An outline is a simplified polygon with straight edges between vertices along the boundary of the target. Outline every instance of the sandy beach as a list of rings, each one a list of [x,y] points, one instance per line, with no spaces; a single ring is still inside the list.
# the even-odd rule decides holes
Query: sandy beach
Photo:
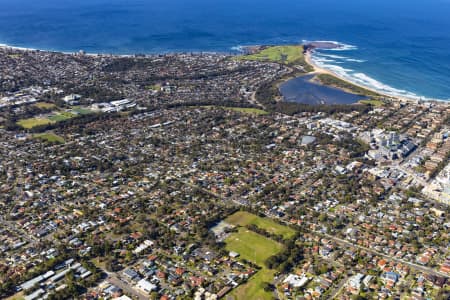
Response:
[[[310,50],[305,53],[305,58],[306,62],[314,68],[314,73],[321,74],[327,74],[338,78],[342,80],[350,83],[354,85],[370,91],[378,94],[387,98],[394,99],[402,101],[411,102],[417,103],[420,100],[416,99],[410,98],[391,95],[381,92],[372,88],[355,83],[348,80],[348,79],[341,76],[331,71],[322,68],[313,62],[311,50]]]

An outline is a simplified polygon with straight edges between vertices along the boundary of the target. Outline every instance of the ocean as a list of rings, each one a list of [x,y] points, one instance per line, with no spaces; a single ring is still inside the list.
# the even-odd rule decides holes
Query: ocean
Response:
[[[185,52],[215,52],[238,53],[242,46],[260,44],[286,44],[322,40],[335,41],[347,46],[342,51],[319,50],[312,56],[316,63],[352,81],[389,94],[428,99],[450,100],[450,0],[347,0],[343,1],[325,0],[150,0],[0,0],[0,43],[20,47],[69,52],[83,50],[89,53],[106,53],[119,54]]]

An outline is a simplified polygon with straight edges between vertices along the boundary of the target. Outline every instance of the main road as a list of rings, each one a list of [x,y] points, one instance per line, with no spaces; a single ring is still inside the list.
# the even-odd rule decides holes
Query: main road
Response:
[[[414,269],[424,272],[432,274],[436,276],[441,276],[446,278],[450,278],[447,274],[444,273],[431,268],[420,265],[401,259],[380,252],[363,246],[358,245],[343,239],[325,233],[317,232],[319,231],[314,231],[315,234],[321,235],[338,243],[357,248],[385,258],[389,260],[404,264]]]
[[[339,238],[319,231],[313,230],[309,230],[310,232],[320,236],[325,237],[334,241],[340,244],[348,246],[357,248],[385,258],[395,262],[404,264],[408,266],[413,269],[423,272],[435,275],[436,276],[441,276],[446,278],[450,278],[450,276],[444,273],[428,267],[420,265],[382,253],[373,249],[358,245],[344,239]],[[182,179],[176,178],[180,182],[185,184],[191,187],[202,191],[220,200],[225,204],[227,204],[231,201],[240,206],[244,206],[245,204],[233,198],[229,199],[222,197],[222,196],[207,190],[202,187],[189,183]],[[292,225],[287,221],[278,217],[278,220],[288,225]]]
[[[20,237],[25,239],[26,241],[30,243],[34,243],[38,241],[38,239],[33,235],[28,232],[27,232],[22,228],[18,227],[13,221],[5,220],[3,216],[1,214],[0,216],[0,223],[7,226],[11,231],[22,234],[20,236]]]
[[[108,277],[107,281],[115,286],[116,286],[122,290],[125,294],[130,295],[137,299],[142,300],[148,300],[150,295],[146,295],[131,286],[126,282],[119,278],[117,274],[108,272],[106,272],[108,276]]]

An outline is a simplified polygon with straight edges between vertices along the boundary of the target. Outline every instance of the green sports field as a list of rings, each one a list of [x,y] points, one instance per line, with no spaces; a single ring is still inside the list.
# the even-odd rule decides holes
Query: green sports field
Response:
[[[237,232],[231,234],[225,241],[227,251],[234,251],[240,254],[240,257],[252,262],[262,267],[255,275],[250,278],[248,282],[240,286],[231,292],[230,296],[235,299],[256,299],[258,300],[273,299],[272,293],[264,291],[261,285],[265,282],[269,283],[273,281],[275,271],[266,268],[264,263],[269,257],[278,253],[283,249],[283,245],[265,237],[241,227]]]
[[[49,119],[55,122],[58,122],[70,119],[76,116],[75,115],[75,114],[68,112],[58,112],[54,114],[50,116],[49,115]]]
[[[30,129],[36,126],[51,124],[55,123],[55,121],[53,121],[47,118],[30,118],[28,119],[23,119],[18,121],[17,124],[22,127],[26,129]]]
[[[263,287],[263,283],[269,283],[273,281],[275,273],[275,270],[263,269],[257,272],[258,273],[251,277],[249,281],[245,284],[240,286],[231,292],[230,295],[234,300],[244,299],[267,300],[275,299],[272,292],[266,292]]]
[[[37,117],[26,119],[18,120],[17,124],[25,129],[30,129],[37,126],[51,124],[71,119],[77,116],[77,114],[81,114],[80,115],[92,113],[92,111],[87,109],[79,108],[74,108],[73,112],[69,111],[55,111],[51,113],[45,117]],[[49,108],[51,106],[46,106]],[[45,104],[40,103],[43,105]],[[50,105],[52,104],[47,104]]]
[[[76,107],[72,109],[71,108],[70,112],[75,114],[84,115],[91,114],[95,112],[91,110],[86,108],[80,107]]]
[[[265,230],[270,233],[279,235],[283,236],[283,238],[287,239],[295,235],[295,230],[287,226],[279,224],[271,219],[269,218],[265,218],[243,211],[239,211],[229,217],[224,221],[230,224],[238,226],[245,226],[251,224],[255,225],[260,228]]]
[[[256,233],[245,228],[241,227],[237,232],[232,234],[225,240],[226,244],[226,249],[230,251],[234,251],[239,253],[241,257],[253,262],[259,266],[263,266],[266,259],[275,254],[279,252],[283,247],[281,244],[274,241]]]

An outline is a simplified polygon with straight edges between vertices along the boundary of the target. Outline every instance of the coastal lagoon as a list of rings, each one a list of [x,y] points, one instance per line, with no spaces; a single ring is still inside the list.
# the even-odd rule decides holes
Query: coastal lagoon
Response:
[[[356,103],[360,100],[367,99],[363,96],[349,93],[339,89],[322,85],[313,81],[311,81],[314,75],[307,75],[305,76],[297,77],[289,80],[280,85],[280,91],[283,96],[284,101],[301,103],[313,105],[326,104],[352,104]]]
[[[351,81],[388,94],[417,98],[450,99],[450,0],[386,0],[372,1],[350,0],[343,1],[327,0],[304,1],[294,0],[191,0],[153,1],[143,0],[0,0],[0,43],[21,47],[72,52],[83,50],[89,53],[133,54],[138,53],[197,52],[221,52],[237,54],[244,45],[302,43],[302,41],[333,40],[349,46],[339,51],[318,49],[312,59],[322,67],[332,71]]]

